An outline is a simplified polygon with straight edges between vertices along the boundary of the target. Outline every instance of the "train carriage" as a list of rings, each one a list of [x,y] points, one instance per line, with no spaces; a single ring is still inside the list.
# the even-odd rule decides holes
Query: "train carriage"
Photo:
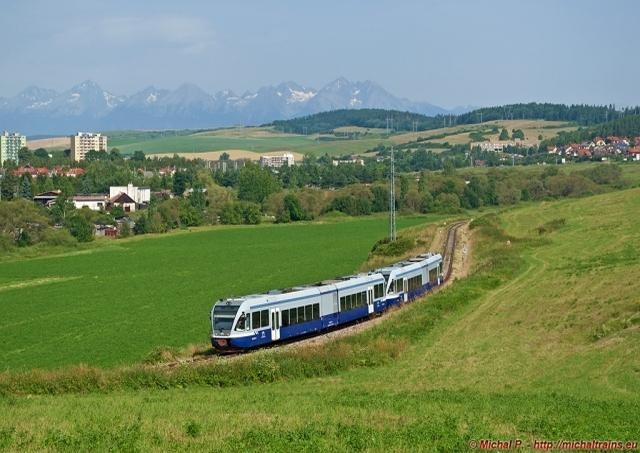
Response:
[[[212,334],[211,339],[212,346],[219,350],[244,350],[317,332],[368,317],[375,313],[381,313],[391,306],[412,300],[441,283],[442,259],[440,255],[424,254],[406,261],[365,274],[360,274],[314,284],[236,298],[222,299],[215,304],[211,311]]]
[[[442,283],[442,258],[440,254],[434,254],[428,253],[416,257],[378,270],[384,276],[386,283],[386,287],[385,308],[407,302],[421,296],[434,287]]]
[[[381,274],[362,274],[360,275],[322,282],[315,285],[297,287],[284,290],[278,290],[263,294],[251,295],[240,298],[221,300],[215,304],[211,312],[212,328],[212,344],[216,349],[225,350],[247,349],[316,332],[366,317],[375,312],[376,305],[380,306],[384,297],[383,289],[385,282]]]

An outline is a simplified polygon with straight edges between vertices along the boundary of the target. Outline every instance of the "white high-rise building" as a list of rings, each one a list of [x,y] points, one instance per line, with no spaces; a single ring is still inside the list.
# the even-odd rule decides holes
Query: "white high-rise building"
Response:
[[[4,130],[4,133],[0,135],[0,166],[3,166],[5,161],[10,160],[14,161],[17,165],[18,161],[18,153],[21,148],[26,147],[26,136],[15,133],[10,133]]]
[[[281,155],[260,155],[260,166],[265,167],[278,168],[284,165],[293,166],[295,163],[294,155],[290,153],[284,153]]]
[[[107,151],[107,136],[97,133],[78,132],[76,135],[71,136],[71,158],[76,161],[84,160],[87,153],[91,151]]]

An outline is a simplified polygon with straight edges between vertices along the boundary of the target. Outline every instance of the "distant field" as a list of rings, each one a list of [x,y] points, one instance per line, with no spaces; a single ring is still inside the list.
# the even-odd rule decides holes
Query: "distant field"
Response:
[[[527,141],[537,143],[539,134],[545,139],[555,136],[559,131],[575,130],[565,122],[536,120],[489,121],[481,124],[455,126],[414,133],[403,133],[386,135],[384,129],[369,129],[353,126],[337,128],[336,135],[308,135],[284,134],[270,127],[235,127],[210,130],[150,131],[115,131],[107,132],[109,149],[118,148],[121,153],[130,155],[139,150],[150,156],[154,155],[163,156],[177,154],[208,159],[217,159],[222,152],[226,152],[234,158],[248,158],[259,159],[260,154],[291,152],[296,154],[300,159],[306,154],[317,156],[327,154],[331,156],[352,155],[360,155],[380,145],[397,145],[420,139],[424,143],[434,142],[438,143],[467,144],[472,141],[468,134],[472,132],[483,132],[488,139],[497,140],[499,133],[490,133],[492,128],[522,129]],[[55,138],[29,141],[28,145],[32,150],[41,147],[54,150],[67,149],[70,145],[68,136]]]
[[[81,363],[108,366],[140,360],[156,346],[184,346],[190,343],[206,344],[209,335],[208,314],[213,302],[219,298],[244,294],[297,284],[309,283],[355,271],[365,259],[374,242],[387,234],[387,218],[377,217],[331,224],[289,225],[268,225],[240,228],[219,228],[154,237],[143,237],[117,241],[80,253],[0,263],[0,302],[3,314],[0,318],[0,370],[38,367],[49,368]],[[399,220],[400,227],[426,222],[425,216]]]
[[[131,154],[138,149],[149,155],[157,154],[227,152],[239,150],[258,154],[287,151],[303,155],[309,153],[317,156],[327,154],[331,155],[358,154],[373,148],[383,141],[379,138],[333,140],[329,141],[319,140],[317,135],[307,135],[283,134],[270,128],[238,127],[188,133],[182,130],[180,135],[173,135],[169,132],[155,134],[151,136],[130,131],[122,134],[115,132],[109,139],[109,147],[117,147],[123,154]]]
[[[498,141],[500,130],[504,127],[511,133],[512,129],[520,129],[524,131],[526,141],[538,143],[538,136],[542,135],[543,139],[554,137],[559,131],[568,131],[577,129],[577,127],[567,125],[567,122],[561,121],[529,120],[502,120],[470,125],[461,125],[420,132],[395,135],[390,139],[396,144],[405,143],[409,141],[414,141],[418,138],[425,139],[426,144],[432,141],[440,143],[447,142],[451,144],[467,144],[472,141],[468,134],[475,131],[486,133],[485,136],[493,141]],[[494,127],[498,127],[498,133],[488,133]]]
[[[62,150],[70,148],[70,139],[69,135],[64,137],[55,137],[44,139],[31,140],[27,140],[27,147],[32,150],[43,148],[49,151],[54,150]]]

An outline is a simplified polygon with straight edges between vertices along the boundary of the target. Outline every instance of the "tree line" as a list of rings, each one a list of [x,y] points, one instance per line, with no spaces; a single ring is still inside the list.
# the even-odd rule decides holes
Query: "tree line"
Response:
[[[395,132],[424,131],[453,125],[474,124],[490,121],[523,119],[534,120],[565,121],[584,126],[594,125],[640,114],[640,107],[626,108],[619,110],[613,104],[606,106],[579,104],[570,105],[547,103],[520,103],[500,106],[479,108],[469,112],[457,115],[445,115],[428,116],[415,113],[380,109],[344,109],[324,112],[293,119],[275,121],[267,125],[283,131],[300,134],[331,133],[337,128],[348,126],[356,126],[365,128],[390,129]]]

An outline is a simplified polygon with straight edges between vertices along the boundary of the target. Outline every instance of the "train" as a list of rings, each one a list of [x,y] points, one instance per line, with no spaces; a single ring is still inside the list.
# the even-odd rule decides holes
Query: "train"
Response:
[[[441,254],[425,253],[404,261],[369,272],[323,281],[317,283],[244,296],[217,300],[210,311],[212,348],[222,352],[228,352],[248,350],[325,331],[382,313],[392,307],[403,304],[423,295],[443,282],[443,260]]]

